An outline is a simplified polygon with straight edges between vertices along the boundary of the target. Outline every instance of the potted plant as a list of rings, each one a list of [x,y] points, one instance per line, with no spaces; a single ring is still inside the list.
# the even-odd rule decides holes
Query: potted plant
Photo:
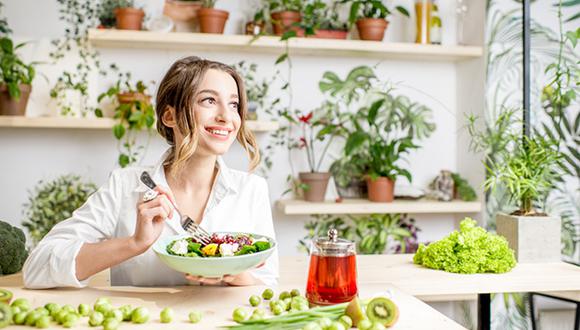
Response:
[[[0,115],[19,116],[24,116],[31,89],[31,85],[35,75],[34,63],[28,64],[24,63],[20,57],[14,52],[25,44],[22,43],[14,46],[13,41],[8,37],[1,37],[0,42]]]
[[[142,30],[142,24],[145,14],[143,10],[139,8],[135,7],[134,0],[118,0],[117,6],[114,10],[116,22],[116,28],[124,30]]]
[[[515,111],[507,110],[501,112],[494,124],[495,134],[490,138],[486,138],[486,133],[479,131],[475,126],[475,118],[471,117],[468,128],[472,137],[472,145],[476,151],[489,150],[493,145],[491,140],[501,141],[501,148],[495,149],[493,154],[488,154],[485,159],[485,164],[487,176],[483,187],[488,191],[493,191],[497,189],[505,189],[509,198],[509,202],[515,206],[515,210],[508,214],[499,212],[496,216],[496,226],[498,234],[504,236],[515,253],[518,262],[556,262],[561,260],[561,221],[559,217],[550,216],[540,209],[550,191],[558,181],[565,168],[563,163],[564,157],[554,141],[549,138],[545,138],[537,133],[533,137],[521,136],[520,129],[521,125],[517,125],[518,129],[510,129],[518,121],[515,117]]]
[[[268,8],[270,13],[274,34],[280,36],[293,27],[299,28],[295,25],[301,21],[302,0],[267,0],[269,5]]]
[[[213,8],[218,0],[202,0],[202,8],[198,9],[197,14],[199,18],[200,24],[200,31],[203,33],[213,33],[222,34],[224,30],[225,24],[228,19],[229,15],[227,11]]]
[[[348,27],[347,23],[340,20],[336,7],[337,3],[334,3],[333,8],[328,8],[326,3],[321,0],[314,0],[306,5],[303,10],[300,26],[305,36],[311,36],[315,38],[336,39],[347,39]]]
[[[202,6],[202,0],[165,0],[163,12],[166,16],[170,17],[174,23],[176,32],[195,32],[198,24],[197,16],[197,12]]]
[[[22,223],[25,228],[27,228],[34,244],[36,244],[58,223],[69,218],[76,209],[83,205],[88,198],[97,188],[93,183],[83,181],[79,176],[71,175],[63,175],[51,181],[46,182],[40,181],[29,195],[28,202],[24,204],[25,214],[25,218]]]
[[[252,20],[246,23],[245,28],[245,35],[253,35],[255,36],[264,34],[266,25],[267,12],[266,8],[262,7],[255,12]]]
[[[376,202],[392,202],[394,198],[394,185],[397,177],[403,176],[412,181],[411,173],[398,165],[403,156],[413,150],[419,148],[413,141],[427,138],[435,129],[435,124],[430,121],[431,110],[426,107],[410,101],[406,96],[394,96],[391,88],[384,92],[377,94],[379,98],[372,102],[369,107],[364,107],[352,115],[352,126],[354,130],[349,136],[345,146],[344,155],[360,157],[365,164],[367,172],[364,177],[367,183],[369,200]]]
[[[99,95],[98,100],[99,104],[105,98],[110,98],[115,105],[113,118],[117,120],[117,124],[113,126],[113,132],[115,137],[119,142],[119,155],[118,162],[121,167],[125,167],[138,161],[146,148],[146,145],[137,145],[137,133],[144,129],[150,134],[156,118],[155,111],[151,102],[151,97],[147,92],[147,87],[141,80],[134,84],[130,83],[130,74],[127,73],[119,75],[119,80],[105,92]],[[98,117],[103,117],[103,109],[97,108],[94,113]]]
[[[351,25],[355,23],[359,32],[359,36],[361,40],[383,41],[385,31],[388,25],[388,20],[386,19],[392,12],[379,0],[342,0],[341,3],[351,3],[349,18],[349,21]],[[409,12],[403,7],[397,5],[396,9],[405,16],[409,17]]]
[[[341,128],[340,124],[335,121],[336,110],[331,103],[327,102],[305,115],[301,114],[297,116],[297,121],[301,134],[298,140],[291,144],[289,148],[301,149],[305,151],[309,170],[309,172],[299,172],[300,186],[304,193],[304,197],[305,201],[320,202],[324,200],[330,175],[329,171],[321,172],[321,166],[329,148],[333,141],[334,137],[340,134]],[[316,157],[317,148],[316,144],[322,145],[322,150],[320,157]]]
[[[119,5],[119,0],[104,0],[98,4],[98,18],[100,23],[99,28],[112,28],[116,26],[116,20],[115,11]]]

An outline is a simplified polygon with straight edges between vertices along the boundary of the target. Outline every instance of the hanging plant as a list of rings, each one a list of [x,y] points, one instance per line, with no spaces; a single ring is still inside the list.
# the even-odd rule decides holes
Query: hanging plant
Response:
[[[151,102],[151,97],[147,92],[147,86],[141,81],[131,84],[131,73],[120,73],[117,82],[105,92],[99,95],[98,100],[99,103],[105,99],[109,99],[115,105],[113,118],[118,122],[113,127],[113,133],[118,142],[119,155],[118,159],[118,163],[122,168],[139,161],[143,156],[148,146],[156,116],[154,108]],[[148,137],[147,142],[143,144],[137,143],[138,133],[143,130],[146,130]],[[103,109],[97,108],[94,113],[98,117],[103,117]]]

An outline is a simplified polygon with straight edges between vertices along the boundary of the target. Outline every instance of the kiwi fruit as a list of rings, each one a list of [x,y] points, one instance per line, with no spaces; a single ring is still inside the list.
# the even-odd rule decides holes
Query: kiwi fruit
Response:
[[[0,288],[0,302],[7,303],[5,304],[10,304],[11,301],[13,297],[13,293],[5,289]]]
[[[357,327],[360,321],[366,318],[363,312],[363,310],[358,297],[356,297],[350,301],[345,310],[345,314],[351,318],[352,322],[353,327]]]
[[[366,314],[369,320],[383,324],[385,327],[389,327],[395,324],[399,316],[399,312],[398,308],[393,301],[385,297],[378,297],[371,300],[367,306],[366,310]]]
[[[7,303],[0,302],[0,329],[3,328],[7,327],[11,323],[12,319],[12,312],[10,307]]]

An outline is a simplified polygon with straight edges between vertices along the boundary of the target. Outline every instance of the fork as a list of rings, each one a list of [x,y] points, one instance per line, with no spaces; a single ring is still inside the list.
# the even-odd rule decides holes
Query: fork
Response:
[[[188,216],[181,213],[174,203],[170,200],[170,202],[182,219],[186,219],[181,224],[183,229],[187,231],[198,243],[208,244],[211,243],[211,238],[210,234],[199,225],[192,219]],[[148,172],[144,171],[140,176],[140,180],[149,188],[153,190],[158,186],[152,179]]]

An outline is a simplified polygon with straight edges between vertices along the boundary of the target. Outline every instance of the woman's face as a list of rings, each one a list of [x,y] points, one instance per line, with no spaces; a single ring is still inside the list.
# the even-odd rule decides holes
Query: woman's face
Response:
[[[241,124],[241,120],[239,112],[239,101],[238,88],[235,80],[230,74],[216,69],[210,69],[206,73],[199,87],[199,91],[194,98],[193,111],[193,117],[196,123],[199,140],[198,147],[195,154],[202,156],[219,155],[226,153],[236,138]],[[179,144],[183,138],[175,126],[174,131],[177,144]]]

